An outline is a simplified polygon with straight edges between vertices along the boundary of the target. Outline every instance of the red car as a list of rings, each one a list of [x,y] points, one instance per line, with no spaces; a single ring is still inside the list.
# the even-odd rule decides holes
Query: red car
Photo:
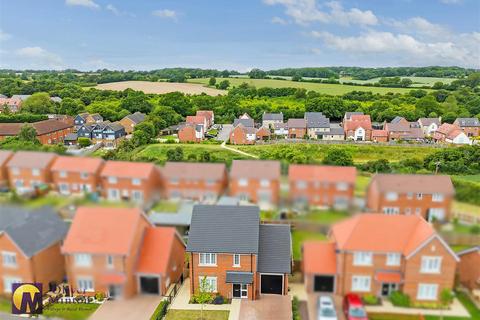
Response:
[[[344,297],[343,304],[343,311],[347,320],[368,320],[367,314],[364,307],[363,303],[361,299],[357,294],[349,293]]]

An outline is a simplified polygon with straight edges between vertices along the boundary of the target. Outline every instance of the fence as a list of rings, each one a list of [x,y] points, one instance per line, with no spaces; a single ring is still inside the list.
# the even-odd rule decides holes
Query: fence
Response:
[[[459,222],[472,225],[479,224],[480,224],[480,216],[478,215],[466,213],[453,212],[453,217],[458,219]]]
[[[327,234],[330,228],[330,225],[327,225],[309,222],[309,221],[287,220],[266,220],[261,223],[270,224],[281,224],[290,225],[293,230],[299,230],[311,232],[315,232],[320,233]]]
[[[477,246],[480,242],[480,235],[459,234],[447,233],[441,233],[442,238],[449,244],[452,245]]]
[[[440,148],[444,148],[450,146],[446,144],[422,143],[410,143],[406,142],[402,143],[394,142],[388,142],[384,143],[380,142],[375,142],[375,143],[367,141],[366,142],[345,140],[328,140],[306,139],[281,139],[277,140],[271,139],[273,140],[262,140],[256,141],[256,145],[282,144],[313,144],[336,145],[341,144],[348,145],[381,146],[404,146],[419,147]]]

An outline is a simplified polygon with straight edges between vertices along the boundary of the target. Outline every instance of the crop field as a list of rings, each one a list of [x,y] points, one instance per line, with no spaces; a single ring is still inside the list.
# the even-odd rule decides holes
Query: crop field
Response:
[[[385,94],[390,92],[395,93],[405,93],[411,90],[411,88],[395,88],[373,87],[356,86],[336,84],[313,83],[305,82],[297,82],[286,80],[260,79],[239,78],[217,78],[217,83],[223,80],[228,80],[232,86],[237,86],[245,82],[258,88],[266,87],[279,88],[291,87],[298,88],[302,88],[309,90],[316,91],[320,93],[335,95],[341,95],[353,91],[370,91],[374,93]],[[189,79],[189,82],[198,84],[207,85],[209,80],[208,78],[197,78],[195,79]]]
[[[180,83],[160,82],[138,81],[124,81],[120,82],[116,82],[100,84],[94,88],[102,90],[107,90],[122,91],[129,88],[138,91],[143,91],[144,93],[161,94],[178,91],[187,94],[200,94],[204,93],[208,95],[214,96],[219,95],[226,94],[226,91],[213,88],[206,87],[202,85],[193,83]]]

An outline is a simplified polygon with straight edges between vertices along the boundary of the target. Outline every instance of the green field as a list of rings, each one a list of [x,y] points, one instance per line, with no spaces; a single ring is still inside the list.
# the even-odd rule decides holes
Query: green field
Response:
[[[475,175],[459,176],[455,176],[456,179],[464,180],[466,181],[473,182],[477,184],[480,184],[480,174]]]
[[[336,84],[310,83],[308,82],[296,82],[285,80],[261,79],[237,78],[217,78],[217,83],[223,80],[228,80],[232,86],[237,86],[245,82],[258,88],[266,87],[279,88],[291,87],[296,88],[304,88],[308,90],[316,91],[321,93],[335,95],[341,95],[353,91],[370,91],[374,93],[386,94],[390,92],[397,93],[406,93],[412,89],[406,88],[395,88],[373,87],[356,86]],[[207,85],[209,80],[208,78],[196,78],[187,80],[192,83],[197,83]]]
[[[401,79],[405,79],[403,78],[409,79],[413,81],[413,85],[411,86],[432,86],[437,82],[441,82],[445,84],[449,84],[458,79],[452,78],[448,78],[426,77],[410,77],[406,76],[408,77],[401,77]],[[367,80],[357,80],[346,78],[342,78],[341,77],[340,82],[350,82],[362,84],[369,83],[374,83],[378,82],[381,78],[374,78]]]

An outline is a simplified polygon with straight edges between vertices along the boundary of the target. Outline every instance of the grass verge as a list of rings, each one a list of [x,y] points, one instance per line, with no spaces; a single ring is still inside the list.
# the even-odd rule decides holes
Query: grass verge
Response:
[[[200,310],[169,310],[164,320],[195,320],[200,319]],[[203,311],[203,320],[227,320],[229,315],[229,311],[219,311]]]

